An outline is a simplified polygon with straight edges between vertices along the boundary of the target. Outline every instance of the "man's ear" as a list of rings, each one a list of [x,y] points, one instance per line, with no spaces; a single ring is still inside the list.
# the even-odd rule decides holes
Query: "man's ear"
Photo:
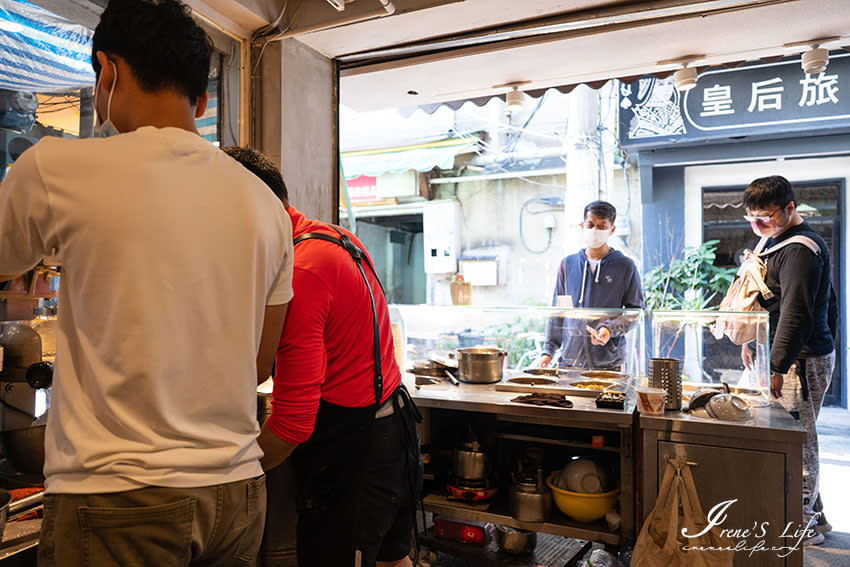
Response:
[[[99,50],[94,54],[100,66],[100,73],[99,78],[101,86],[105,85],[107,90],[110,88],[114,79],[114,68],[109,62],[108,58],[105,52],[101,50]]]
[[[614,234],[616,230],[616,225],[612,225],[610,232],[610,234]]]
[[[198,119],[202,117],[205,113],[208,102],[208,93],[205,91],[199,96],[195,111],[195,118]]]

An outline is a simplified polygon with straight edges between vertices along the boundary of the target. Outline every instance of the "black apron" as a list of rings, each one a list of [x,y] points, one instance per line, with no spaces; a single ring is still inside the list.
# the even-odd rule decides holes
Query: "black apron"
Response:
[[[374,391],[375,403],[367,407],[355,408],[343,407],[321,400],[317,414],[314,429],[309,439],[297,447],[292,456],[297,486],[296,506],[298,513],[298,522],[296,531],[298,564],[303,567],[355,566],[358,555],[357,519],[358,515],[358,486],[365,472],[366,457],[370,451],[376,412],[381,404],[383,389],[379,327],[375,299],[363,266],[364,261],[380,284],[378,277],[363,250],[358,247],[337,226],[329,225],[340,237],[317,232],[302,234],[293,241],[295,245],[307,239],[320,239],[339,245],[349,253],[360,271],[370,296],[373,320]],[[404,396],[405,411],[399,414],[403,416],[416,410],[408,396]],[[399,410],[398,398],[403,385],[392,394],[394,409]]]

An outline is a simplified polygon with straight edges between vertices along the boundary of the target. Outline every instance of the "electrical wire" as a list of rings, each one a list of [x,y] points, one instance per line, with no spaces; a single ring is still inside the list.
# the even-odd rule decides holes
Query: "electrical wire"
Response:
[[[547,236],[546,245],[541,249],[532,249],[526,241],[523,228],[524,220],[523,222],[524,214],[532,203],[542,203],[548,206],[546,209],[534,211],[528,211],[528,214],[545,214],[556,208],[563,208],[563,198],[559,196],[552,197],[534,197],[524,202],[519,213],[519,234],[521,242],[526,250],[533,254],[544,254],[551,246],[553,229],[546,226]]]
[[[269,44],[282,38],[285,33],[288,32],[291,27],[303,4],[303,0],[299,0],[287,25],[275,35],[264,41],[251,74],[251,78],[257,78],[256,73],[262,59],[265,49]],[[268,36],[266,35],[260,35],[251,39],[255,42]],[[284,11],[286,9],[288,2],[284,6]],[[279,20],[282,19],[283,14],[282,12]]]
[[[19,408],[9,403],[2,397],[0,397],[0,403],[4,407],[11,410],[30,418],[34,421],[38,419],[36,416],[28,411]]]
[[[282,20],[288,5],[288,0],[284,0],[283,6],[282,7],[277,18],[272,22],[258,29],[254,34],[258,37],[262,37],[270,34],[278,27]]]
[[[518,131],[514,139],[512,144],[508,150],[508,154],[514,151],[522,135],[526,133],[526,129],[531,121],[540,109],[549,91],[545,91],[539,98],[537,104],[528,117],[523,125]]]

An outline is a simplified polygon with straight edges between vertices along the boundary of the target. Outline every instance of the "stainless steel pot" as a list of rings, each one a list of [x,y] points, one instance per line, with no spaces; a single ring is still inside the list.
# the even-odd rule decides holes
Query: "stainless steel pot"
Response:
[[[546,522],[551,515],[552,501],[552,495],[550,490],[543,482],[542,469],[537,469],[537,478],[533,480],[515,472],[509,498],[509,502],[511,513],[516,520],[532,522]]]
[[[473,383],[492,383],[499,382],[502,378],[506,354],[504,350],[495,347],[477,347],[461,348],[457,350],[458,356],[458,377],[462,382]]]
[[[482,480],[486,479],[489,472],[489,464],[487,454],[479,450],[480,448],[477,442],[466,443],[462,448],[453,450],[453,472],[456,477],[460,479],[473,480]]]
[[[537,536],[536,532],[532,531],[516,529],[504,526],[496,526],[499,548],[506,552],[513,554],[527,554],[532,552],[536,546]]]

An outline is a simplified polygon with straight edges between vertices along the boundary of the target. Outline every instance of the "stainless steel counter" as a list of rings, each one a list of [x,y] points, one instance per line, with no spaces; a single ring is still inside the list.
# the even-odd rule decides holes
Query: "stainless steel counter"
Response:
[[[752,418],[745,421],[728,421],[696,417],[686,413],[669,411],[663,416],[640,415],[640,428],[644,430],[652,430],[730,438],[759,440],[759,442],[772,441],[792,443],[804,443],[806,438],[806,432],[790,414],[777,401],[771,401],[768,407],[750,407]]]
[[[534,418],[547,421],[558,420],[565,424],[577,422],[618,425],[630,425],[635,407],[634,397],[630,395],[624,410],[601,409],[596,407],[594,398],[585,396],[567,396],[573,403],[573,408],[559,408],[551,406],[534,406],[510,401],[521,394],[497,391],[492,384],[462,384],[455,386],[448,383],[415,387],[413,375],[405,374],[404,381],[418,405],[426,407],[497,414],[517,418]],[[779,403],[771,400],[769,407],[750,407],[752,418],[745,421],[728,421],[696,417],[677,411],[668,411],[662,416],[640,416],[640,428],[644,429],[758,440],[803,443],[807,434]]]
[[[593,397],[579,396],[567,396],[573,403],[573,408],[562,408],[551,406],[536,406],[514,402],[510,400],[525,394],[496,391],[493,384],[471,384],[461,383],[458,387],[447,383],[415,387],[412,374],[404,374],[404,381],[417,404],[422,407],[457,410],[496,414],[516,419],[563,425],[584,424],[604,424],[616,426],[631,426],[635,404],[634,399],[629,399],[624,410],[603,409],[597,408]]]

